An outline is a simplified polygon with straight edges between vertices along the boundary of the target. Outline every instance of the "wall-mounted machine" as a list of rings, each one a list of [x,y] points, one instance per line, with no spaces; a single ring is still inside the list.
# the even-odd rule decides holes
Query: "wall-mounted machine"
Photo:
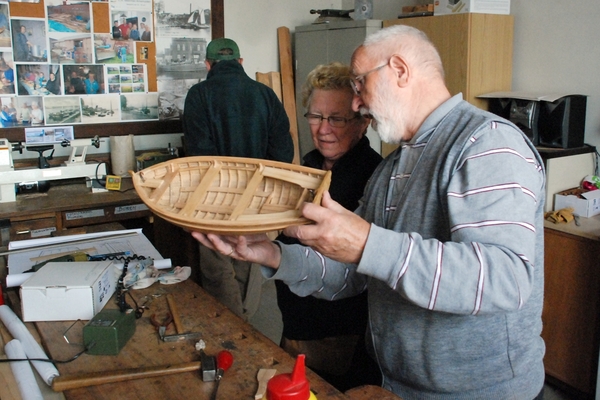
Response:
[[[24,146],[20,143],[12,143],[5,139],[0,139],[0,203],[16,201],[17,190],[24,187],[35,188],[39,191],[49,190],[49,181],[80,178],[88,178],[92,180],[103,178],[106,174],[106,163],[86,163],[85,158],[88,146],[99,147],[100,142],[97,136],[90,139],[64,140],[59,144],[63,147],[72,147],[71,156],[62,166],[51,167],[48,162],[52,157],[54,150],[54,144],[32,144]],[[30,151],[35,151],[39,153],[37,168],[15,169],[12,154],[13,150],[22,153],[23,149]],[[43,155],[48,150],[53,150],[49,156]],[[83,147],[82,151],[77,150]]]

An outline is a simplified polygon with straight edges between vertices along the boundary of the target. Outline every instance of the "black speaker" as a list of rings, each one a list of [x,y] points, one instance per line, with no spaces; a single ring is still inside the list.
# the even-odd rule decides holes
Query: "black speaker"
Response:
[[[586,111],[587,97],[582,95],[570,95],[558,99],[552,102],[540,102],[538,122],[539,145],[549,147],[571,148],[582,147],[584,142]]]
[[[489,111],[511,121],[521,129],[529,138],[535,146],[566,148],[584,147],[585,122],[587,97],[583,95],[570,95],[548,100],[540,100],[540,98],[546,98],[550,96],[538,96],[528,99],[521,95],[517,98],[505,97],[492,97],[485,94],[483,97],[488,97],[489,101],[488,107]]]
[[[506,98],[492,98],[489,102],[489,111],[506,119],[512,122],[516,125],[523,131],[533,144],[537,146],[539,141],[538,134],[538,121],[539,107],[536,101],[520,99]]]

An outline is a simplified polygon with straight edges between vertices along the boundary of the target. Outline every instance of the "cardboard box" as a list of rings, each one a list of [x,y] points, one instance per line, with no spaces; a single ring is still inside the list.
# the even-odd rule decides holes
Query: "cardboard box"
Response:
[[[574,213],[582,217],[589,217],[600,214],[600,190],[596,190],[585,192],[579,188],[575,188],[560,192],[555,194],[554,207],[555,210],[559,210],[564,208],[571,207],[574,209]]]
[[[460,13],[476,13],[499,14],[510,14],[510,0],[434,0],[434,15],[442,15]]]
[[[423,5],[417,5],[403,6],[402,9],[402,13],[405,14],[417,12],[433,12],[434,10],[434,5],[432,4],[425,4]]]
[[[22,284],[20,289],[23,321],[53,321],[90,320],[104,307],[115,291],[118,277],[118,272],[111,261],[100,261],[96,262],[49,262]]]

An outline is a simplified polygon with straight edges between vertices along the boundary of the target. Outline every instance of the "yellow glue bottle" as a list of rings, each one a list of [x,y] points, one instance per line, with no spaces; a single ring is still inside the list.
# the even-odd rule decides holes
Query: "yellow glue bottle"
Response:
[[[289,374],[279,374],[270,379],[267,385],[266,397],[262,400],[317,400],[316,396],[310,391],[310,386],[305,374],[305,355],[300,353],[297,357],[293,371]]]

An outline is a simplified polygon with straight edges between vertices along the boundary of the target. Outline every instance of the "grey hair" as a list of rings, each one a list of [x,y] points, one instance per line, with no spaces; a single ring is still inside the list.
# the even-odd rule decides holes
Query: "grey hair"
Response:
[[[384,61],[385,57],[389,57],[394,54],[399,54],[406,58],[415,62],[426,70],[438,74],[443,80],[444,76],[444,70],[440,56],[435,46],[425,33],[413,27],[405,25],[395,25],[382,29],[368,36],[363,43],[363,47],[373,56],[380,58]]]

